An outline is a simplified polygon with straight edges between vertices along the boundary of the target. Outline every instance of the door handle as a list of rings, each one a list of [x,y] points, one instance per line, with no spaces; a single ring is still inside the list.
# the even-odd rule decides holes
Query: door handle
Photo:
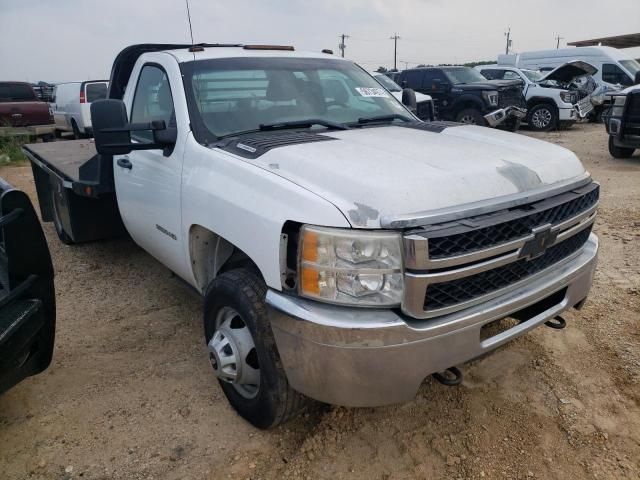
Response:
[[[131,170],[132,168],[132,164],[128,157],[122,157],[117,160],[117,164],[119,167]]]

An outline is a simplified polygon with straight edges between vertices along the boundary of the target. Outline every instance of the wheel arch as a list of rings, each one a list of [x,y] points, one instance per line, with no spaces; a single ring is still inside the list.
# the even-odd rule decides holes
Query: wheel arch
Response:
[[[554,107],[557,112],[558,108],[555,102],[551,99],[547,97],[543,97],[537,96],[531,98],[527,100],[527,108],[529,109],[534,107],[540,104],[547,104],[553,107]]]
[[[197,288],[200,292],[204,293],[211,281],[220,274],[235,268],[243,267],[253,270],[264,280],[262,273],[254,260],[241,249],[208,228],[196,224],[191,226],[189,230],[189,239],[188,243],[190,264]]]
[[[454,116],[458,115],[462,110],[469,108],[473,108],[479,110],[481,114],[483,114],[484,108],[482,101],[478,98],[471,95],[466,95],[459,98],[453,102],[451,110]]]

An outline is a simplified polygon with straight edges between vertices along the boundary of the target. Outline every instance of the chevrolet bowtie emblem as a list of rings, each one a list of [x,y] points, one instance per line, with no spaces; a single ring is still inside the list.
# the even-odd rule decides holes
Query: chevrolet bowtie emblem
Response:
[[[526,242],[520,251],[519,258],[525,258],[529,260],[536,258],[545,253],[545,252],[555,241],[557,237],[557,232],[553,232],[551,223],[543,226],[535,228],[532,231],[534,238]]]

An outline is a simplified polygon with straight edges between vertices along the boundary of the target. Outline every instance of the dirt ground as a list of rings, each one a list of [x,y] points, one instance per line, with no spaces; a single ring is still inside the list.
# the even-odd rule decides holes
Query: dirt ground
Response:
[[[574,150],[603,187],[597,231],[601,241],[600,263],[590,299],[583,311],[567,314],[568,327],[560,332],[543,327],[509,344],[492,355],[464,367],[465,382],[457,388],[445,387],[427,378],[415,399],[404,405],[374,409],[319,407],[274,431],[257,431],[233,412],[212,374],[202,339],[201,298],[128,239],[69,247],[58,242],[51,224],[45,225],[56,271],[58,322],[54,363],[44,374],[30,378],[0,398],[0,477],[4,479],[245,479],[307,478],[312,479],[418,479],[423,478],[502,479],[557,478],[639,479],[640,471],[640,155],[628,160],[613,160],[606,151],[606,135],[601,125],[579,125],[567,131],[533,135]],[[34,186],[29,167],[4,167],[0,175],[34,197]]]

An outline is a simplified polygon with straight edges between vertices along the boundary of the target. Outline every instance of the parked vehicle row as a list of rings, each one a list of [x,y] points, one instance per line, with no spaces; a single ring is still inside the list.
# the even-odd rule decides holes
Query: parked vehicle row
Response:
[[[90,110],[95,139],[27,145],[23,149],[31,160],[43,222],[53,222],[61,240],[69,245],[129,233],[135,242],[204,295],[203,332],[211,367],[228,400],[241,416],[260,428],[272,427],[296,414],[309,399],[346,406],[373,406],[408,401],[429,374],[450,385],[462,380],[455,366],[487,353],[538,326],[565,327],[561,312],[584,305],[596,266],[598,240],[592,232],[600,190],[573,153],[557,145],[501,131],[445,121],[423,122],[378,82],[351,61],[323,53],[297,52],[291,47],[236,45],[142,45],[126,47],[114,61],[107,99],[93,102]],[[480,89],[463,80],[475,70],[440,69],[439,107],[453,117],[451,102],[467,96],[477,109],[507,109],[519,91],[515,83],[483,81]],[[505,329],[490,328],[508,315],[520,322]]]

